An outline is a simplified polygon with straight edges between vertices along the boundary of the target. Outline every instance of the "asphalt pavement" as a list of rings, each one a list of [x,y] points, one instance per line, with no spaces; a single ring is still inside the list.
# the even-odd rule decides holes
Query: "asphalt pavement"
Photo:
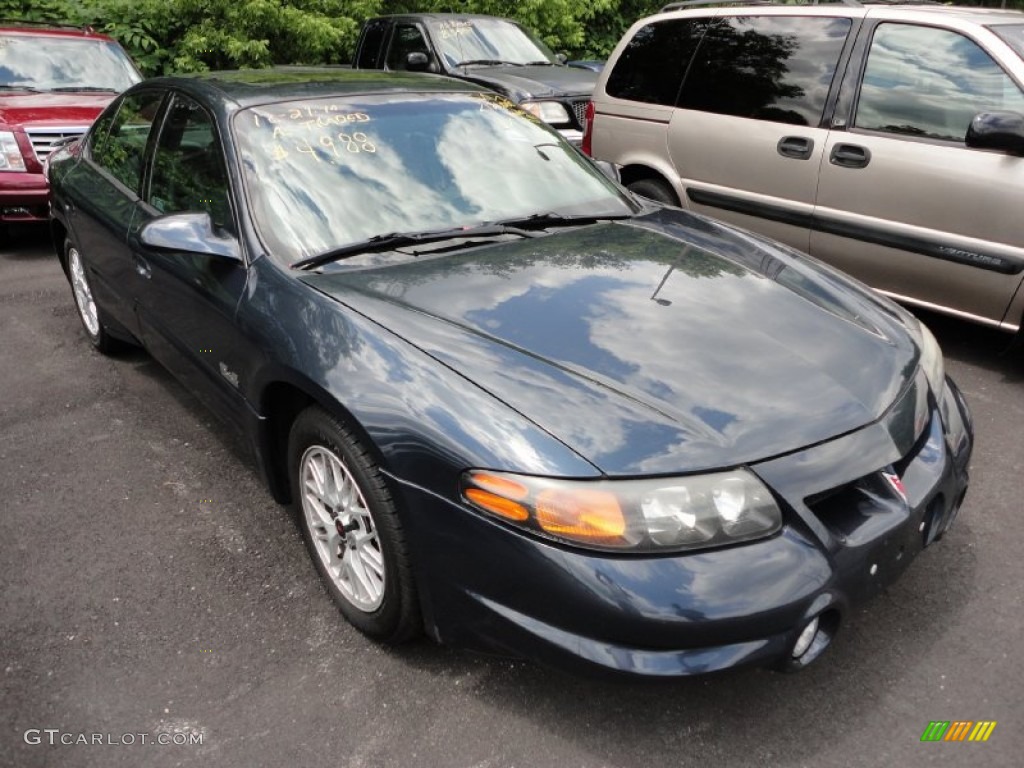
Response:
[[[757,670],[652,685],[575,678],[527,663],[470,654],[422,641],[395,650],[376,646],[345,623],[322,588],[289,514],[272,500],[238,440],[141,350],[104,358],[87,344],[66,283],[43,230],[21,230],[0,246],[0,766],[205,766],[539,768],[774,766],[1021,766],[1024,753],[1024,348],[1005,355],[1006,335],[927,315],[974,413],[977,433],[971,488],[954,529],[915,561],[899,582],[849,616],[833,645],[820,661],[795,676]],[[933,721],[996,721],[988,742],[921,742],[926,726]]]

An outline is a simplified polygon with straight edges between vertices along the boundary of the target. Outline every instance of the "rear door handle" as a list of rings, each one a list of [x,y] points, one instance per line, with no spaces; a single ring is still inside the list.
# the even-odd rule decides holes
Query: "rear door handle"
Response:
[[[829,160],[832,164],[843,167],[850,168],[863,168],[869,164],[871,156],[870,152],[867,148],[857,145],[841,143],[835,145],[831,151]]]
[[[808,138],[795,136],[785,136],[778,141],[777,148],[778,153],[784,157],[799,159],[809,159],[813,151],[814,141]]]

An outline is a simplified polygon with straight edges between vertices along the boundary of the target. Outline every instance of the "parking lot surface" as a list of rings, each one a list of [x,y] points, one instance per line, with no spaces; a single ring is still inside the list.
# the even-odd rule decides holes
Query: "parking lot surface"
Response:
[[[1008,336],[935,316],[925,316],[946,351],[947,368],[967,395],[978,430],[971,489],[955,527],[942,541],[925,551],[896,584],[849,616],[823,659],[795,676],[755,670],[653,685],[574,678],[526,663],[464,653],[423,641],[397,649],[379,648],[345,623],[323,590],[288,512],[270,498],[238,440],[141,350],[106,359],[86,343],[67,284],[42,229],[20,229],[0,245],[0,731],[0,766],[429,766],[494,768],[559,766],[1020,766],[1024,740],[1024,348],[1002,355]],[[921,743],[922,732],[933,721],[996,721],[989,741]]]

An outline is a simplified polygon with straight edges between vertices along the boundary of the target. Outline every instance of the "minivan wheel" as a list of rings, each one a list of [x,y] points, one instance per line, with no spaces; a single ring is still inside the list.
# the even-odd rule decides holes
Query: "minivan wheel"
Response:
[[[370,454],[346,425],[315,405],[302,412],[291,427],[288,450],[288,464],[294,508],[306,545],[322,580],[343,615],[355,627],[373,639],[396,644],[420,633],[422,627],[413,575],[404,534],[395,503],[380,470]]]
[[[635,181],[627,185],[627,188],[636,195],[667,205],[679,207],[679,201],[675,193],[667,183],[658,179],[645,178]]]

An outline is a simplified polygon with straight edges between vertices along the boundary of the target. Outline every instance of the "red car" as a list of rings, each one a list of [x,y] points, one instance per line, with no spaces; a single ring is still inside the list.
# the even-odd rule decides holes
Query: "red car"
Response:
[[[64,140],[82,135],[101,111],[118,93],[143,78],[117,41],[88,29],[15,24],[0,24],[0,225],[17,221],[46,221],[48,217],[48,189],[42,166],[52,148]]]

